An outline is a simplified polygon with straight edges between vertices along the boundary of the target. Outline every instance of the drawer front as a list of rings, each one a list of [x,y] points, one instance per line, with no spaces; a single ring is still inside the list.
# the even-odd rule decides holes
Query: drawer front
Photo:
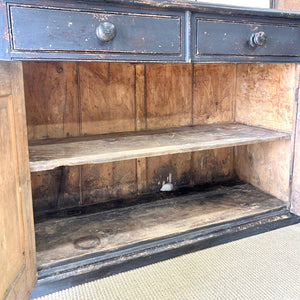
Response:
[[[264,24],[253,24],[235,23],[198,19],[196,17],[194,24],[195,31],[194,52],[194,56],[196,59],[205,56],[261,56],[300,56],[300,27],[279,26]],[[264,32],[266,39],[262,45],[257,45],[252,41],[252,47],[250,42],[251,36],[253,40],[254,33]]]
[[[30,51],[45,52],[54,51],[77,52],[94,52],[107,53],[163,55],[180,56],[182,47],[181,27],[183,22],[180,15],[161,15],[152,13],[148,11],[144,14],[140,13],[106,11],[104,12],[86,12],[67,10],[36,8],[12,6],[10,8],[11,19],[12,47],[13,51]],[[107,21],[115,26],[116,33],[115,37],[110,41],[102,41],[97,37],[96,32],[97,27]]]

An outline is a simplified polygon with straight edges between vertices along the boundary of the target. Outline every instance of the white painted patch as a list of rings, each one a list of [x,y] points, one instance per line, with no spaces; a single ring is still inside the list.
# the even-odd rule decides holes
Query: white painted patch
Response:
[[[160,190],[161,191],[166,192],[173,191],[174,188],[172,183],[168,183],[164,184]]]

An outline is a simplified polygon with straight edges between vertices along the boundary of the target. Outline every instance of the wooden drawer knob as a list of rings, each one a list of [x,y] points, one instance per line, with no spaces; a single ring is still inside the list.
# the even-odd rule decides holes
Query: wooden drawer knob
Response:
[[[258,46],[263,46],[266,42],[267,36],[265,32],[261,31],[260,32],[254,33],[251,36],[249,42],[250,46],[254,48]]]
[[[109,22],[103,22],[98,26],[96,30],[96,34],[99,40],[106,42],[112,41],[115,37],[117,32],[116,33],[116,29],[115,25]]]

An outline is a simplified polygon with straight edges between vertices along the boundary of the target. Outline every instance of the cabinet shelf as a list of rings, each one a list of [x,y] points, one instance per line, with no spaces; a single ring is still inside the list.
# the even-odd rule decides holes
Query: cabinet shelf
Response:
[[[248,184],[237,183],[232,185],[220,184],[202,191],[177,197],[172,196],[168,199],[161,200],[129,207],[68,218],[52,220],[36,224],[37,255],[38,267],[43,269],[57,263],[83,257],[88,254],[100,252],[105,253],[144,242],[154,241],[161,238],[173,236],[185,232],[214,225],[260,215],[268,212],[286,208],[288,204]],[[94,247],[84,249],[76,247],[76,243],[79,239]]]
[[[236,123],[223,124],[201,125],[150,131],[122,133],[108,134],[95,136],[39,141],[32,141],[29,146],[30,164],[31,172],[50,170],[62,166],[69,166],[98,163],[102,163],[170,154],[187,152],[204,150],[264,142],[290,138],[290,134],[262,128]]]

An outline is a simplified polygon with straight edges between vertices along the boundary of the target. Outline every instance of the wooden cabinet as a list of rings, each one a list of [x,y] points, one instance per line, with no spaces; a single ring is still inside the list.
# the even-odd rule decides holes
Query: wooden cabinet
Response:
[[[2,201],[2,220],[0,245],[1,263],[8,275],[0,290],[1,297],[20,299],[28,296],[38,272],[38,282],[33,295],[39,295],[82,282],[204,247],[299,221],[298,172],[298,136],[299,60],[300,14],[262,10],[225,8],[188,2],[184,4],[154,1],[143,3],[124,1],[113,3],[49,1],[16,1],[2,3],[0,21],[6,33],[1,41],[1,59],[21,60],[22,62],[0,61],[0,111],[1,167],[0,190]]]

